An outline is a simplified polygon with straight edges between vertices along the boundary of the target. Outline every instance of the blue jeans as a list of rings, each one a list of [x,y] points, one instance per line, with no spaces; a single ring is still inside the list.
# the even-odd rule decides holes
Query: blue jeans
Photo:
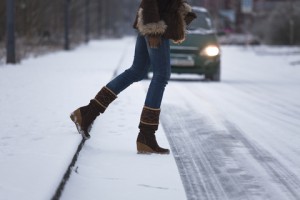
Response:
[[[132,66],[121,74],[116,77],[106,85],[106,86],[116,94],[118,94],[134,82],[137,82],[143,79],[146,75],[151,64],[153,71],[153,75],[147,94],[145,102],[145,106],[152,108],[160,108],[163,95],[166,86],[170,77],[171,68],[170,63],[170,51],[169,40],[161,37],[161,45],[157,48],[150,48],[148,44],[147,37],[140,35],[138,35],[136,42],[134,59]]]

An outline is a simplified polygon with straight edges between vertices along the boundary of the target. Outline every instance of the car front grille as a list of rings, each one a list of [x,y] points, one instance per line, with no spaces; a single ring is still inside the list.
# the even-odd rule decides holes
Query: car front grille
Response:
[[[197,47],[183,46],[171,46],[170,49],[171,53],[175,53],[176,55],[176,53],[185,54],[198,54],[199,50]]]

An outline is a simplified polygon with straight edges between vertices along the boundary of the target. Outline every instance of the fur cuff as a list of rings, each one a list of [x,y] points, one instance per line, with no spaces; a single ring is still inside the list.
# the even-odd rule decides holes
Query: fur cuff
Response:
[[[190,23],[191,19],[187,24],[186,17],[187,15],[192,12],[192,8],[188,3],[184,2],[183,2],[179,9],[179,13],[181,18],[183,27],[182,27],[184,32],[186,30],[186,26]],[[181,44],[185,39],[185,33],[182,38],[177,40],[173,40],[172,39],[173,43],[177,44]]]
[[[179,12],[184,16],[188,14],[190,12],[192,12],[192,7],[187,3],[183,3],[181,7]]]
[[[163,20],[161,20],[155,23],[152,23],[144,24],[143,15],[143,10],[141,7],[138,12],[137,27],[137,28],[142,35],[163,35],[167,28],[167,26]]]
[[[178,45],[185,41],[186,38],[184,37],[183,39],[179,40],[173,40],[171,41],[175,44],[179,44]]]

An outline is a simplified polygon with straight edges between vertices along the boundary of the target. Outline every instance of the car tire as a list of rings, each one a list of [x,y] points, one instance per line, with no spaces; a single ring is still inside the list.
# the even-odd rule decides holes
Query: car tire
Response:
[[[217,65],[216,70],[214,74],[205,74],[205,79],[217,82],[220,82],[221,80],[221,68],[219,63],[218,66]]]

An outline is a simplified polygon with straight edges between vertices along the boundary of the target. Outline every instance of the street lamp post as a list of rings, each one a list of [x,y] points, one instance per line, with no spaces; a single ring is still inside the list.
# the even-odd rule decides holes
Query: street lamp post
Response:
[[[290,6],[289,4],[290,8],[289,17],[289,27],[290,31],[289,29],[290,34],[289,35],[289,39],[290,45],[293,45],[294,43],[294,27],[293,12],[293,0],[290,0],[289,2]]]
[[[14,64],[16,63],[15,48],[15,36],[14,17],[14,0],[6,0],[6,7],[7,19],[6,26],[7,34],[6,32],[7,37],[6,41],[7,55],[6,62],[9,63]]]
[[[69,9],[70,0],[64,0],[64,48],[65,50],[69,50],[70,49],[69,32],[69,11],[70,7]]]
[[[89,41],[90,26],[88,25],[90,25],[89,6],[90,1],[89,0],[85,0],[85,42],[88,43]]]

